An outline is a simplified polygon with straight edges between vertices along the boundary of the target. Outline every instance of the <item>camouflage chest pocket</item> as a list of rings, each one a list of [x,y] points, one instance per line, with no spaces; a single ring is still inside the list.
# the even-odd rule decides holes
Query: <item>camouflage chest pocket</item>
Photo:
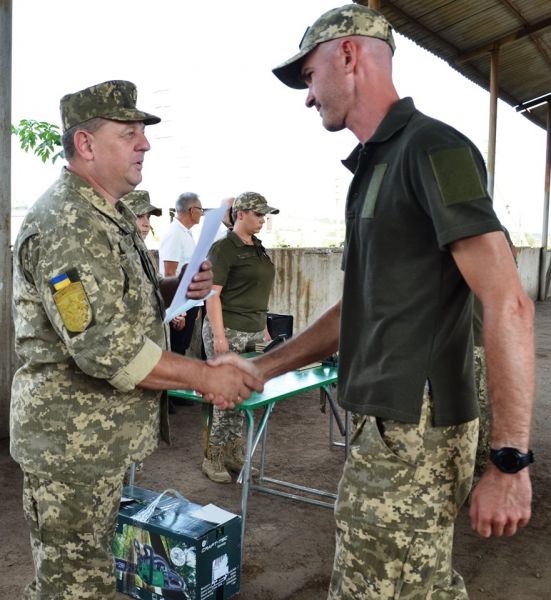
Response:
[[[122,237],[118,244],[118,257],[123,279],[122,285],[123,285],[122,293],[125,297],[130,291],[138,289],[143,284],[145,284],[142,263],[139,253],[134,245],[133,239],[131,234],[127,234]]]
[[[370,180],[367,189],[360,214],[360,219],[369,219],[374,218],[377,201],[388,165],[387,163],[380,163],[375,166]]]

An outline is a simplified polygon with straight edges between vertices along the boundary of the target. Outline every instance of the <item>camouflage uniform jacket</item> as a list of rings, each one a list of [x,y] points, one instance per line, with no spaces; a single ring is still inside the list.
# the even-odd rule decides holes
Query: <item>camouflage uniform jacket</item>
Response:
[[[160,392],[135,388],[160,360],[162,349],[168,349],[167,333],[162,321],[164,312],[158,277],[145,246],[137,232],[132,212],[121,202],[114,207],[77,175],[65,169],[60,178],[31,208],[22,225],[14,249],[14,316],[17,353],[23,363],[13,379],[10,421],[12,455],[25,471],[42,476],[55,476],[62,479],[93,480],[97,475],[123,469],[132,461],[141,460],[156,448],[161,434],[168,441],[166,409],[161,411]]]

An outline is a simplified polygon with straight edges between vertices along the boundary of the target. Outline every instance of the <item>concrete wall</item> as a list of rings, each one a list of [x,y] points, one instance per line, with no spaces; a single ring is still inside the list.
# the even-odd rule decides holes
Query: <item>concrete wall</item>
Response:
[[[539,276],[539,262],[540,248],[535,248],[525,247],[519,249],[517,255],[517,263],[520,276],[523,286],[526,292],[534,301],[538,296]]]
[[[342,248],[283,248],[279,249],[270,249],[269,253],[276,267],[276,277],[269,307],[269,311],[293,315],[295,320],[295,332],[300,331],[320,315],[340,297],[343,277],[341,270]],[[539,249],[526,247],[518,250],[517,261],[521,280],[528,295],[535,300],[538,294],[539,262]],[[547,251],[547,265],[551,259],[551,252]],[[551,297],[551,291],[547,298]]]
[[[276,276],[269,304],[269,311],[279,313],[294,315],[294,331],[298,332],[318,317],[341,297],[343,275],[340,267],[342,258],[342,248],[282,248],[268,250],[276,269]]]

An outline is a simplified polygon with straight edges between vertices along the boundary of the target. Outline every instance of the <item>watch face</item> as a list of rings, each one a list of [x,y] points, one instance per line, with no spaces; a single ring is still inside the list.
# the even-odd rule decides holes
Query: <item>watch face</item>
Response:
[[[533,455],[531,451],[525,454],[515,448],[509,447],[505,447],[496,450],[492,449],[490,453],[490,457],[493,463],[502,471],[508,473],[515,473],[533,462]]]
[[[520,457],[516,451],[507,451],[502,454],[501,459],[501,463],[506,470],[516,471],[521,465]]]

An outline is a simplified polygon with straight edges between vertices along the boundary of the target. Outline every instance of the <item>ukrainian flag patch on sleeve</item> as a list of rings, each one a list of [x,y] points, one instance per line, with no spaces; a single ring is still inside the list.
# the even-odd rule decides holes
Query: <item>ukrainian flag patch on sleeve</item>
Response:
[[[69,332],[74,334],[84,332],[92,322],[93,318],[92,308],[83,285],[79,278],[76,269],[72,269],[56,276],[49,280],[53,293],[53,298],[64,325]]]

